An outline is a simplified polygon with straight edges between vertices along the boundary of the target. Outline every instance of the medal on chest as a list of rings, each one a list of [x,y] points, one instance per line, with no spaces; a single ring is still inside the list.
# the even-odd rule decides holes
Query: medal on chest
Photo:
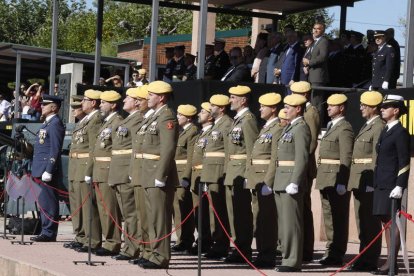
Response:
[[[121,126],[120,125],[117,129],[116,134],[118,138],[122,137],[126,137],[128,133],[128,128]]]
[[[282,143],[291,143],[293,139],[293,134],[290,132],[288,132],[284,134],[282,138]]]
[[[212,140],[215,141],[221,140],[221,137],[222,135],[220,131],[212,131],[211,134]]]
[[[241,144],[242,132],[242,131],[241,127],[237,127],[233,128],[229,135],[230,135],[231,142],[234,144]]]
[[[153,122],[152,122],[148,128],[148,132],[153,135],[157,135],[158,133],[157,126],[157,122],[155,121]]]
[[[100,134],[98,138],[101,140],[100,145],[101,148],[105,148],[109,141],[111,137],[112,128],[105,128]]]
[[[259,137],[258,141],[260,144],[267,143],[271,143],[272,141],[272,134],[270,133],[265,133],[263,134]]]
[[[44,144],[47,133],[46,129],[40,129],[39,132],[38,136],[39,138],[39,144]]]

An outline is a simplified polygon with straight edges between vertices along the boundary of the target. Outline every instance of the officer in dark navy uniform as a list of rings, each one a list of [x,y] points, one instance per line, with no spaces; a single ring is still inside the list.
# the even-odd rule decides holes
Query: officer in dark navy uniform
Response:
[[[376,30],[374,34],[375,42],[378,46],[378,50],[373,54],[372,67],[372,80],[371,89],[375,90],[380,89],[385,89],[394,88],[389,86],[389,84],[392,79],[394,70],[395,55],[395,51],[392,46],[387,44],[385,38],[385,31],[380,31]]]
[[[216,70],[214,50],[214,45],[212,44],[206,44],[205,49],[205,68],[204,79],[208,80],[215,79],[217,73]]]
[[[229,56],[225,51],[225,40],[223,39],[215,39],[214,44],[214,49],[216,53],[215,59],[216,73],[217,71],[216,78],[216,79],[220,80],[225,74],[231,65]]]
[[[57,114],[60,108],[62,99],[56,96],[50,95],[44,95],[41,106],[42,114],[45,120],[38,133],[34,148],[32,171],[32,175],[37,183],[40,183],[40,193],[38,196],[38,204],[43,210],[40,215],[42,227],[40,235],[31,238],[32,241],[39,242],[51,242],[56,241],[58,229],[58,224],[53,221],[58,221],[59,215],[59,205],[58,196],[54,188],[58,186],[59,182],[62,178],[61,153],[65,131],[65,126]]]
[[[174,53],[176,64],[173,71],[173,82],[175,78],[181,80],[185,74],[186,67],[184,58],[185,46],[183,45],[179,45],[174,47]]]
[[[166,47],[165,50],[165,56],[167,60],[167,62],[165,70],[163,76],[163,81],[168,82],[168,83],[172,82],[173,75],[173,71],[176,65],[176,61],[174,59],[174,47]]]
[[[197,56],[187,53],[186,53],[184,58],[185,66],[186,67],[185,70],[182,80],[183,81],[195,80],[197,77],[197,66],[194,65],[194,64],[196,57]]]

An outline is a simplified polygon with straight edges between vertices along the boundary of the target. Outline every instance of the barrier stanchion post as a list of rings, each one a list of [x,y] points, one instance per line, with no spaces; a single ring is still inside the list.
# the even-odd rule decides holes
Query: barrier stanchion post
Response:
[[[29,242],[24,241],[24,223],[25,215],[24,217],[25,211],[25,198],[21,196],[17,199],[17,213],[19,218],[19,201],[22,200],[22,212],[21,229],[21,240],[19,241],[11,241],[12,244],[28,245],[27,244],[31,245],[34,243],[30,241],[27,241]]]
[[[395,252],[396,242],[395,236],[396,228],[396,199],[392,198],[391,201],[391,232],[390,237],[391,235],[390,241],[391,239],[390,250],[390,262],[391,260],[390,266],[389,275],[393,276],[395,275],[396,251]]]
[[[203,184],[199,183],[198,188],[199,201],[198,212],[198,276],[201,276],[201,267],[202,261],[201,263],[202,245],[202,234],[203,236],[202,229],[202,215],[203,209],[202,211],[203,205],[202,203],[204,192],[207,192],[208,188],[207,184],[205,183]]]
[[[0,237],[3,239],[7,239],[5,240],[11,239],[15,239],[15,237],[13,236],[7,236],[7,214],[7,207],[9,199],[9,197],[6,191],[6,190],[3,191],[3,195],[4,213],[4,220],[3,235]]]
[[[85,263],[86,265],[95,266],[95,264],[99,264],[103,265],[107,262],[103,261],[92,261],[91,258],[91,254],[92,232],[93,213],[92,209],[93,205],[93,187],[94,183],[93,182],[89,184],[89,191],[90,195],[89,196],[89,219],[88,217],[89,225],[89,231],[88,236],[89,234],[88,241],[88,260],[86,261],[74,261],[72,262],[76,265],[79,263]]]

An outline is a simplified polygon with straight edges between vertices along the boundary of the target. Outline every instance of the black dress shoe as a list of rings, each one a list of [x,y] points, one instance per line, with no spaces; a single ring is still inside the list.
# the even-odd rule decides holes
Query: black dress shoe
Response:
[[[159,265],[147,260],[147,261],[141,264],[140,263],[140,267],[144,268],[145,269],[166,269],[169,267]]]
[[[141,258],[133,259],[129,260],[128,263],[135,265],[139,265],[143,263],[148,261],[148,260],[142,257],[139,257]]]
[[[187,250],[191,250],[191,246],[187,246],[186,244],[182,243],[178,244],[175,244],[175,245],[171,247],[171,250],[175,252],[182,252]]]
[[[65,243],[63,245],[64,248],[73,249],[83,247],[83,244],[79,242],[73,241]]]
[[[378,268],[374,265],[361,263],[355,263],[347,268],[348,271],[361,272],[367,272],[376,271],[377,269]]]
[[[80,253],[88,253],[89,249],[89,247],[87,246],[81,246],[83,247],[75,248],[74,250]],[[91,251],[91,253],[95,253],[97,249],[96,248],[92,248]]]
[[[222,252],[211,250],[209,251],[205,254],[202,256],[208,259],[213,259],[215,260],[220,259],[227,256],[229,254],[226,252]]]
[[[111,257],[112,259],[117,260],[123,261],[127,260],[131,260],[132,258],[128,256],[121,254],[117,254],[119,255],[115,255]]]
[[[383,270],[379,269],[375,269],[377,270],[371,271],[371,274],[376,275],[389,275],[389,269]],[[395,268],[395,270],[394,275],[398,275],[398,268]]]
[[[223,259],[225,263],[246,263],[246,260],[237,252],[238,253],[234,252],[230,254],[230,255]],[[251,255],[247,254],[245,254],[245,256],[250,262],[251,260]]]
[[[188,251],[188,254],[193,255],[198,255],[198,244],[194,244]],[[201,252],[202,254],[207,253],[208,253],[210,246],[206,246],[202,245]]]
[[[288,266],[278,266],[275,270],[278,272],[298,272],[302,270],[300,269]]]
[[[319,264],[326,266],[339,266],[343,264],[342,260],[331,257],[327,256],[329,257],[325,257],[319,260]]]
[[[38,242],[56,242],[56,237],[52,238],[54,237],[47,237],[46,235],[40,234],[42,235],[35,236],[30,238],[31,241]]]
[[[95,253],[96,256],[113,256],[118,255],[118,252],[114,252],[106,249],[102,247],[100,248],[98,248]]]
[[[256,258],[256,259],[253,263],[254,266],[258,268],[274,268],[276,265],[276,261],[274,260],[263,260],[265,259]]]

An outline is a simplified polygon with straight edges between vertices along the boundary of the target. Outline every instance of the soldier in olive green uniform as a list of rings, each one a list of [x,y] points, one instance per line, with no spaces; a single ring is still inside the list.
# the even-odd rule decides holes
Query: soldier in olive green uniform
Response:
[[[362,94],[360,98],[361,103],[360,108],[362,115],[367,121],[363,126],[358,134],[355,138],[348,187],[348,191],[352,191],[354,196],[354,207],[360,242],[360,252],[370,243],[381,230],[381,223],[378,217],[373,215],[373,193],[374,189],[373,176],[377,155],[375,148],[382,130],[385,124],[380,115],[380,109],[379,105],[383,102],[381,93],[374,91],[367,91]],[[377,269],[377,262],[381,252],[381,240],[377,240],[349,269],[353,271],[373,271]]]
[[[225,198],[224,180],[226,169],[226,164],[225,159],[228,143],[228,136],[229,130],[232,124],[232,119],[226,113],[226,109],[229,104],[229,96],[219,95],[214,95],[210,98],[211,110],[211,115],[214,119],[214,124],[209,134],[206,138],[202,168],[200,182],[208,184],[208,192],[215,209],[225,228],[229,233],[229,224]],[[210,249],[204,256],[211,259],[217,259],[227,256],[229,247],[229,241],[213,212],[210,206],[210,226],[212,238],[212,244]]]
[[[276,205],[272,189],[275,175],[275,166],[269,165],[276,160],[271,160],[272,152],[275,152],[277,148],[277,140],[283,129],[279,124],[277,105],[281,102],[281,96],[276,93],[268,93],[263,95],[259,99],[261,116],[266,122],[259,134],[254,144],[251,156],[248,161],[247,166],[247,188],[252,189],[252,205],[254,221],[254,225],[258,255],[254,262],[255,266],[261,268],[275,268],[277,236],[277,222]]]
[[[142,158],[142,173],[140,177],[144,188],[146,211],[149,229],[149,241],[155,241],[150,244],[151,252],[147,261],[140,264],[142,268],[157,269],[168,268],[171,255],[170,248],[170,237],[154,242],[171,232],[172,224],[172,207],[174,195],[174,190],[178,182],[178,178],[176,166],[174,159],[178,137],[178,127],[176,118],[167,104],[168,99],[172,92],[172,87],[168,83],[161,81],[155,81],[149,84],[148,89],[149,93],[148,106],[155,111],[145,124],[146,126],[144,130],[140,127],[144,134],[142,145],[143,154],[137,158]]]
[[[129,170],[132,152],[132,134],[137,132],[137,125],[143,120],[143,116],[139,111],[139,104],[137,99],[140,88],[131,88],[127,90],[123,108],[130,115],[114,126],[112,133],[112,157],[110,163],[108,179],[108,184],[115,189],[119,207],[121,211],[124,223],[124,230],[128,235],[124,235],[125,243],[119,255],[113,256],[113,259],[120,260],[128,260],[139,257],[141,245],[129,238],[130,236],[137,240],[142,240],[141,235],[137,211],[135,207],[134,188],[129,178]]]
[[[76,132],[72,132],[72,136],[70,148],[69,159],[68,179],[69,185],[69,195],[70,209],[72,214],[78,210],[82,204],[82,200],[80,188],[80,182],[75,182],[76,172],[76,168],[78,160],[76,157],[78,145],[76,141]],[[64,243],[63,247],[72,249],[82,247],[85,242],[86,244],[84,225],[84,218],[82,217],[82,213],[80,210],[76,215],[72,216],[72,224],[73,230],[75,237],[73,241]],[[82,110],[82,102],[83,96],[75,96],[77,95],[71,97],[72,101],[70,105],[71,107],[72,115],[78,123],[75,128],[79,126],[79,121],[85,118],[86,114]]]
[[[323,265],[341,265],[346,251],[348,238],[349,214],[349,208],[350,194],[346,188],[349,177],[349,171],[351,163],[354,136],[352,127],[345,117],[346,105],[347,97],[342,94],[334,94],[329,97],[327,102],[328,106],[327,111],[331,120],[328,124],[327,130],[322,138],[319,151],[319,156],[316,183],[316,189],[320,190],[325,229],[327,239],[326,250],[323,258],[318,261]]]
[[[257,138],[258,132],[257,122],[255,117],[250,111],[248,107],[248,98],[251,91],[249,87],[245,86],[237,86],[229,89],[231,110],[238,112],[230,129],[227,154],[226,158],[228,163],[226,171],[225,185],[226,187],[226,201],[232,235],[234,242],[247,259],[251,259],[252,255],[251,245],[253,237],[253,218],[251,206],[251,192],[246,186],[246,160],[250,158],[254,142]],[[225,259],[225,262],[234,263],[246,262],[240,255],[236,249]]]
[[[307,230],[303,228],[303,198],[305,189],[304,184],[306,180],[311,136],[309,128],[303,118],[306,100],[304,96],[292,94],[284,98],[286,118],[291,122],[284,128],[282,133],[277,142],[276,161],[276,172],[273,189],[275,192],[275,199],[277,208],[278,220],[278,230],[282,251],[282,262],[280,266],[275,269],[279,272],[293,272],[301,270],[303,247],[303,232]]]
[[[96,250],[96,255],[103,256],[118,255],[121,245],[121,231],[114,224],[121,225],[121,215],[117,201],[115,189],[108,185],[109,167],[111,161],[112,139],[112,131],[116,131],[116,127],[123,118],[117,112],[121,95],[114,91],[106,91],[101,94],[101,98],[100,111],[105,120],[97,133],[97,137],[92,155],[89,159],[88,167],[86,171],[86,176],[90,176],[93,183],[96,187],[95,191],[103,235],[105,239],[103,246]],[[113,217],[110,216],[109,211]]]
[[[204,184],[200,180],[203,167],[203,161],[204,151],[207,144],[207,138],[211,131],[213,124],[213,119],[211,115],[211,105],[208,101],[201,104],[201,110],[198,115],[198,123],[202,126],[201,132],[197,135],[195,144],[193,150],[191,163],[192,167],[191,182],[191,188],[193,204],[195,206],[200,204],[199,190],[199,186]],[[203,197],[201,202],[202,206],[202,227],[201,231],[202,237],[202,253],[207,253],[210,247],[212,242],[210,226],[209,206],[207,197]],[[190,253],[194,255],[198,253],[198,243],[200,238],[199,236],[192,248]],[[195,210],[194,216],[196,227],[198,227],[198,215],[199,211],[197,206]],[[200,230],[199,235],[200,237]]]
[[[82,109],[87,115],[75,128],[73,131],[74,135],[74,140],[72,140],[72,144],[76,143],[76,151],[72,152],[71,158],[76,158],[77,162],[75,170],[75,177],[74,181],[80,182],[80,188],[81,198],[83,199],[89,196],[91,182],[90,179],[85,179],[90,156],[92,154],[96,139],[96,134],[101,126],[103,119],[99,111],[100,99],[101,91],[91,90],[86,90],[82,102]],[[89,229],[91,229],[91,248],[93,251],[100,247],[102,242],[102,234],[95,196],[91,194],[92,198],[92,204],[90,204],[89,199],[82,207],[82,215],[85,233],[85,239],[86,243],[81,247],[74,248],[77,252],[88,252]],[[91,207],[92,209],[92,225],[89,223]]]
[[[307,177],[306,177],[304,185],[304,195],[303,199],[304,203],[303,208],[304,229],[307,229],[304,231],[303,254],[303,261],[307,262],[313,260],[314,240],[314,228],[311,198],[311,192],[313,184],[313,180],[315,179],[317,170],[315,154],[317,146],[320,129],[320,119],[318,109],[310,103],[311,91],[311,86],[309,82],[303,81],[292,83],[290,88],[293,94],[299,94],[305,96],[307,100],[304,115],[304,119],[310,129],[311,135],[310,152]]]
[[[175,160],[177,168],[178,177],[180,182],[176,189],[174,197],[174,222],[176,229],[193,209],[191,192],[190,189],[191,174],[192,168],[191,164],[193,151],[198,132],[197,128],[193,122],[194,117],[197,113],[196,107],[189,105],[179,105],[177,111],[177,118],[180,129],[175,156]],[[176,243],[171,249],[178,252],[186,250],[190,250],[194,241],[194,235],[195,225],[193,217],[191,217],[176,231],[177,237]]]

